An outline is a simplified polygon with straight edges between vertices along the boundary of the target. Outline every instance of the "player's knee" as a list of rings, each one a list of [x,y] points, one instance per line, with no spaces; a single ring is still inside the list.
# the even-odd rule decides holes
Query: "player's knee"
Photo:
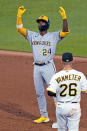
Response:
[[[44,96],[45,94],[40,93],[36,93],[37,97],[39,98]]]
[[[36,96],[39,97],[43,96],[45,93],[43,91],[37,90],[36,91]]]

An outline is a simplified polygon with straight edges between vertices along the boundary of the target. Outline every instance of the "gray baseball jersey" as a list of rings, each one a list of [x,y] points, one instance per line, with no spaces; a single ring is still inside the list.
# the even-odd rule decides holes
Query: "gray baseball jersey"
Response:
[[[27,39],[31,46],[34,59],[34,63],[45,63],[45,65],[41,66],[34,64],[34,85],[36,92],[38,103],[40,111],[41,116],[46,117],[48,117],[48,114],[46,106],[45,89],[45,83],[49,83],[51,78],[55,73],[55,68],[53,60],[54,54],[55,56],[55,51],[57,43],[62,39],[59,36],[59,30],[58,32],[54,32],[46,33],[45,35],[41,36],[40,33],[38,33],[27,30]],[[54,100],[55,101],[56,101],[55,97]]]
[[[46,64],[48,61],[52,61],[53,58],[55,54],[56,45],[61,39],[59,36],[59,31],[57,32],[49,32],[47,33],[43,36],[40,35],[40,33],[38,33],[27,30],[27,39],[29,42],[31,46],[33,54],[34,60],[34,62],[38,63],[37,62],[41,63],[45,62]]]

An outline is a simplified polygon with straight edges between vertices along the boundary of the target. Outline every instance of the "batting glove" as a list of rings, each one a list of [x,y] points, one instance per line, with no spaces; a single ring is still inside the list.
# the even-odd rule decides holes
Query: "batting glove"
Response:
[[[59,7],[59,12],[62,17],[62,19],[66,19],[67,18],[66,15],[65,11],[63,7]]]
[[[23,15],[26,10],[24,7],[25,6],[22,6],[18,8],[18,11],[17,16],[20,17]]]

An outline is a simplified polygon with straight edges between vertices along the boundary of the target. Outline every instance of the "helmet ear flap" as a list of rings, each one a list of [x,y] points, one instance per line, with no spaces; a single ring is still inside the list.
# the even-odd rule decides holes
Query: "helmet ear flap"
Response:
[[[48,20],[48,24],[47,22],[48,26],[48,30],[49,29],[50,23],[49,18]]]

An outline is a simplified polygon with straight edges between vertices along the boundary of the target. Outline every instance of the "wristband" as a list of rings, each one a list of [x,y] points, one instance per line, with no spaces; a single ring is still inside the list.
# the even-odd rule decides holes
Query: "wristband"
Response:
[[[17,29],[24,27],[23,26],[23,24],[19,25],[16,25]]]

